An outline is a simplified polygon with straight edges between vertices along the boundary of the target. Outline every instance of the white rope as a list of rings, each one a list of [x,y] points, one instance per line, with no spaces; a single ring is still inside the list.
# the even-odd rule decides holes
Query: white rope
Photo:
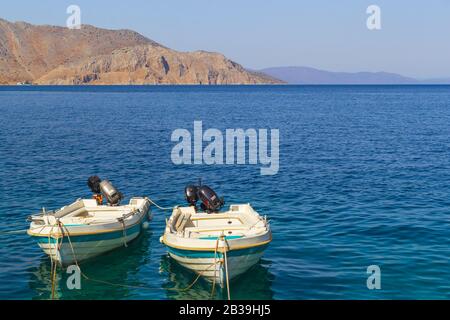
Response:
[[[25,225],[24,224],[23,222],[19,222],[17,223],[5,225],[2,225],[6,228],[4,229],[12,229],[17,227],[21,227]]]
[[[0,231],[0,236],[3,235],[19,234],[23,234],[27,232],[27,229],[23,229],[25,230],[20,230],[4,231]]]
[[[150,202],[150,203],[154,205],[159,209],[164,211],[168,211],[172,210],[176,207],[178,206],[168,207],[163,207],[159,205],[152,200],[148,197],[145,198]]]

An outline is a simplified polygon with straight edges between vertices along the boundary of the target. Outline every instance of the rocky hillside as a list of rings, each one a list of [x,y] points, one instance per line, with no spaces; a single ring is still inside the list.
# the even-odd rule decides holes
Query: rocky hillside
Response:
[[[36,26],[22,22],[12,23],[0,19],[0,84],[15,84],[19,82],[30,82],[38,84],[62,84],[66,85],[79,84],[246,84],[279,83],[280,81],[265,75],[248,71],[238,64],[220,54],[201,51],[191,52],[178,52],[165,47],[135,32],[127,30],[107,30],[85,25],[79,30],[72,30],[63,27],[47,26]]]

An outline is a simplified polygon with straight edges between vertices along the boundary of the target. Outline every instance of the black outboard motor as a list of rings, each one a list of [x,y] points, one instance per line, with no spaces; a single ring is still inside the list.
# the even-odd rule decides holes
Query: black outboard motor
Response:
[[[225,203],[224,199],[223,198],[219,198],[217,194],[209,187],[205,185],[201,185],[203,186],[198,187],[198,197],[202,202],[201,206],[203,210],[204,210],[209,213],[211,213],[218,212],[222,207]]]
[[[100,194],[101,192],[100,187],[101,179],[97,176],[90,176],[87,183],[89,187],[94,194]]]
[[[196,186],[192,185],[188,185],[185,189],[185,196],[186,200],[190,205],[195,207],[198,200],[198,189]]]

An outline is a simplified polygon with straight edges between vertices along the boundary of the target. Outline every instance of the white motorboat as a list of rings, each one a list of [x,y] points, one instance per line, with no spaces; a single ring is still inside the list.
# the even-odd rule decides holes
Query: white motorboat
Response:
[[[195,205],[187,207],[176,207],[166,224],[164,235],[160,238],[160,242],[167,246],[169,255],[180,264],[222,287],[230,280],[245,272],[259,261],[264,251],[272,239],[270,226],[266,218],[260,216],[248,203],[239,205],[231,205],[227,211],[221,212],[212,212],[207,208],[206,212],[197,212]],[[217,195],[210,193],[213,199],[208,203],[213,203]]]
[[[46,254],[50,256],[52,260],[56,261],[63,265],[69,265],[104,253],[126,245],[140,234],[146,221],[150,220],[150,201],[146,198],[132,198],[127,205],[119,205],[122,195],[105,179],[103,187],[109,203],[103,204],[96,199],[80,199],[69,205],[55,211],[48,212],[44,210],[39,215],[34,215],[29,218],[31,222],[28,234],[37,240],[38,244]]]

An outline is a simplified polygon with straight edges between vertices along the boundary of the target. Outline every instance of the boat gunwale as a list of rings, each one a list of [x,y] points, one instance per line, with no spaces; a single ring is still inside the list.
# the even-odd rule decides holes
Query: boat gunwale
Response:
[[[229,245],[227,249],[223,246],[217,248],[217,252],[223,252],[227,251],[227,252],[240,250],[257,247],[263,246],[268,244],[273,240],[272,235],[270,230],[269,233],[269,239],[255,243],[251,243],[246,245],[236,246],[230,246],[234,242],[241,242],[244,240],[250,239],[253,237],[247,237],[235,239],[226,240]],[[175,244],[166,242],[166,234],[164,234],[162,241],[166,246],[177,249],[181,250],[200,251],[209,252],[213,252],[216,250],[216,246],[217,240],[207,240],[201,239],[202,242],[210,241],[215,245],[211,247],[188,247]],[[199,240],[197,239],[189,239],[192,240]],[[262,237],[261,235],[256,237]]]
[[[272,232],[269,223],[256,211],[253,208],[250,204],[245,204],[253,211],[248,213],[241,212],[238,214],[231,209],[234,206],[242,206],[236,204],[230,206],[230,210],[213,215],[205,213],[197,213],[189,218],[194,221],[209,220],[217,220],[236,219],[240,221],[242,225],[232,226],[227,226],[226,229],[235,230],[248,230],[261,229],[256,233],[246,234],[239,238],[231,239],[225,239],[228,248],[226,250],[224,245],[217,247],[219,240],[223,242],[225,240],[215,239],[206,239],[186,237],[181,236],[176,232],[172,232],[169,222],[173,220],[175,214],[175,210],[180,208],[175,208],[171,216],[166,222],[166,228],[164,233],[160,240],[162,244],[175,249],[196,251],[213,252],[217,249],[219,252],[240,250],[262,246],[266,245],[272,241]],[[257,216],[258,222],[249,226],[242,217],[245,214],[252,214]],[[212,226],[206,227],[198,227],[200,232],[209,231],[218,231],[223,230],[223,226]],[[189,241],[189,246],[185,246],[177,243]],[[264,226],[256,226],[260,221],[264,221]]]
[[[99,234],[111,233],[119,231],[123,231],[123,228],[120,228],[116,229],[109,229],[103,230],[96,232],[83,232],[75,233],[69,232],[69,236],[73,237],[77,236],[98,235]],[[54,233],[49,234],[35,233],[30,230],[27,230],[27,234],[30,236],[35,237],[46,237],[59,238],[63,237],[68,233],[61,233],[58,227],[58,231]],[[135,226],[141,223],[142,217],[141,217],[138,222],[128,226],[126,226],[125,230],[126,230]],[[57,225],[47,225],[44,227],[57,227]]]
[[[31,226],[27,231],[27,235],[34,237],[47,237],[45,238],[51,237],[56,239],[63,237],[68,233],[64,232],[60,233],[60,228],[56,225],[44,225],[42,226],[38,226],[32,229],[31,230]],[[84,232],[69,232],[69,236],[73,237],[80,236],[96,235],[115,232],[120,231],[127,230],[136,226],[137,225],[141,224],[144,218],[150,211],[150,205],[146,211],[147,212],[140,213],[137,211],[141,215],[138,220],[134,223],[126,226],[125,228],[121,227],[112,229],[98,229],[94,233],[93,231],[89,232],[90,231]],[[41,232],[46,228],[55,228],[56,226],[57,230],[54,233],[40,233],[32,232],[36,229],[41,229]],[[85,228],[101,226],[102,224],[96,225],[82,225],[74,227],[72,225],[72,228],[78,228],[83,227]],[[122,224],[119,221],[107,223],[110,224]],[[70,228],[70,227],[65,225],[66,227]],[[132,218],[136,215],[133,215]]]

